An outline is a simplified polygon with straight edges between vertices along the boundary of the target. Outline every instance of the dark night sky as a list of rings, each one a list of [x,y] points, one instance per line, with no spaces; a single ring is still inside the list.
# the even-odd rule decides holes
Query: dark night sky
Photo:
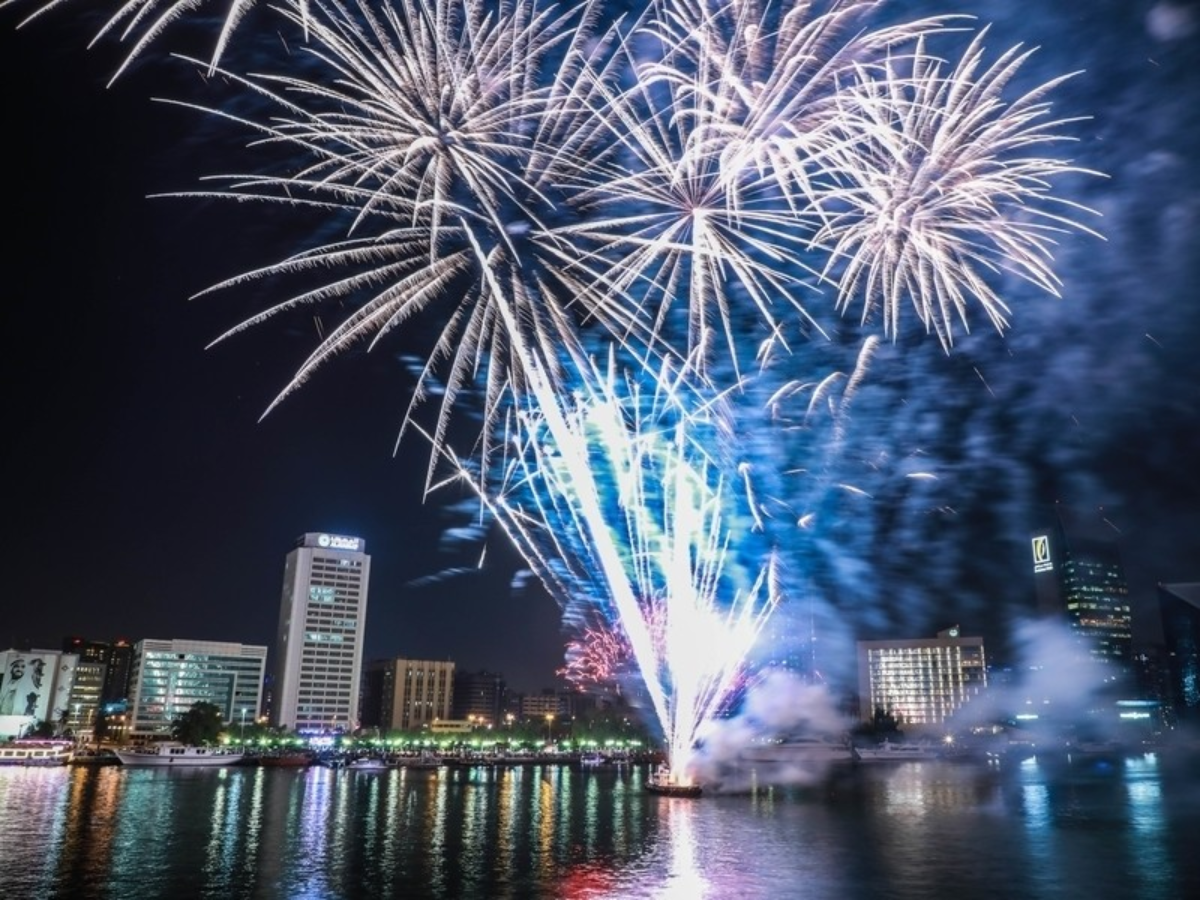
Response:
[[[111,45],[84,52],[85,34],[61,13],[14,34],[15,14],[7,9],[0,21],[0,65],[7,91],[4,271],[5,543],[12,551],[0,642],[57,646],[62,636],[186,638],[272,643],[285,554],[304,531],[326,530],[365,537],[372,559],[367,654],[452,658],[462,667],[499,669],[519,688],[547,685],[561,656],[557,609],[546,596],[510,592],[511,555],[495,542],[488,552],[500,571],[415,586],[414,581],[465,561],[438,552],[438,511],[420,499],[422,448],[391,452],[410,384],[392,349],[343,357],[261,423],[258,417],[315,340],[311,318],[268,325],[206,352],[205,343],[269,299],[269,292],[186,299],[213,282],[274,257],[260,254],[278,221],[262,211],[146,197],[191,187],[198,174],[217,170],[192,115],[150,103],[149,96],[184,94],[190,76],[161,63],[144,66],[108,89],[103,86],[117,58]],[[1004,526],[985,547],[971,529],[946,529],[944,542],[975,540],[971,555],[988,557],[990,569],[949,577],[941,587],[964,595],[948,614],[1003,608],[986,621],[995,628],[1032,596],[1023,545],[1041,503],[1105,506],[1120,527],[1142,635],[1154,634],[1147,604],[1156,581],[1200,580],[1200,252],[1200,74],[1200,14],[1196,3],[1112,2],[1019,4],[961,0],[944,6],[996,20],[996,48],[1020,41],[1042,46],[1039,75],[1085,69],[1062,93],[1073,112],[1094,116],[1079,128],[1080,160],[1111,175],[1081,198],[1102,211],[1107,244],[1069,237],[1060,262],[1065,298],[1017,309],[1008,341],[980,335],[990,396],[965,363],[942,377],[959,379],[972,404],[1007,411],[940,430],[963,451],[946,459],[986,458],[985,470],[948,483],[956,509]],[[994,498],[986,487],[998,471],[1020,494]],[[937,455],[937,432],[921,439]],[[929,4],[896,3],[927,14]]]

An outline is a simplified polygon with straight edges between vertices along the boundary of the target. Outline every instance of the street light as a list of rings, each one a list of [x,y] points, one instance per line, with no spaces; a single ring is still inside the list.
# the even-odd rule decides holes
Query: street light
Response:
[[[547,728],[547,740],[549,744],[553,742],[552,724],[554,719],[554,714],[546,714]]]
[[[245,744],[244,733],[246,713],[247,713],[247,708],[243,707],[241,710],[241,722],[240,735],[241,743],[244,747]]]

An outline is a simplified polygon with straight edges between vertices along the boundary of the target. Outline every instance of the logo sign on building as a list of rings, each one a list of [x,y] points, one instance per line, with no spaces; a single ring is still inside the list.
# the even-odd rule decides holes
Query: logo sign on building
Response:
[[[1049,537],[1046,535],[1032,537],[1032,548],[1034,564],[1034,573],[1050,572],[1053,568],[1050,552]]]
[[[317,539],[318,546],[329,549],[354,551],[357,552],[360,548],[361,539],[357,538],[325,534],[320,534]]]

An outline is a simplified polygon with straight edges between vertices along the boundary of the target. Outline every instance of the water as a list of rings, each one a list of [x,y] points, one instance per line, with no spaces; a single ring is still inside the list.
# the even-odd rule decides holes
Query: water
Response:
[[[1181,900],[1200,886],[1200,766],[1167,766],[1153,755],[1114,763],[1046,767],[1033,760],[1005,765],[917,762],[859,769],[818,788],[778,788],[691,800],[656,797],[643,791],[644,770],[583,772],[564,767],[368,772],[239,768],[181,771],[118,768],[0,769],[0,897],[11,898],[448,898],[675,898],[679,900],[779,898],[1119,898],[1123,900]]]

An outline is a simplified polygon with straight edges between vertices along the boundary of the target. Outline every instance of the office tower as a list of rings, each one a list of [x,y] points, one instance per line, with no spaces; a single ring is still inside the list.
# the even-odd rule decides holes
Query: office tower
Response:
[[[497,725],[501,720],[506,694],[506,685],[501,675],[486,671],[472,673],[457,673],[454,680],[452,708],[452,718],[459,720],[473,720],[485,725]]]
[[[310,532],[300,537],[286,559],[273,680],[271,721],[274,725],[305,732],[331,732],[352,731],[359,726],[358,709],[364,633],[368,594],[370,561],[361,538]]]
[[[373,661],[366,666],[362,696],[361,723],[363,727],[377,727],[383,730],[416,730],[435,721],[451,718],[455,663],[448,661],[429,661],[398,658]]]
[[[109,646],[106,674],[102,697],[102,704],[117,704],[129,699],[131,694],[132,677],[133,645],[129,640],[118,639]]]
[[[267,651],[266,646],[180,639],[168,640],[143,639],[134,645],[133,654],[131,703],[128,714],[128,732],[134,736],[161,737],[171,735],[173,721],[189,711],[194,704],[205,701],[219,708],[224,722],[235,724],[255,721],[260,706]]]
[[[112,647],[108,643],[88,640],[77,636],[64,638],[62,648],[64,652],[75,654],[79,659],[69,700],[69,713],[66,726],[77,737],[88,738],[92,736],[96,715],[103,702],[104,687],[112,654]]]
[[[1093,660],[1120,668],[1114,677],[1128,675],[1132,656],[1132,617],[1128,589],[1115,530],[1098,514],[1085,516],[1061,506],[1056,506],[1053,523],[1033,534],[1031,542],[1033,570],[1039,610],[1043,616],[1065,618],[1076,638]]]
[[[1166,657],[1166,664],[1170,703],[1176,723],[1200,724],[1200,583],[1158,584],[1158,595]]]
[[[943,723],[987,686],[987,677],[983,638],[960,636],[959,629],[955,627],[940,632],[932,639],[861,641],[857,644],[861,720],[873,721],[877,713],[894,717],[901,727],[935,726]]]

